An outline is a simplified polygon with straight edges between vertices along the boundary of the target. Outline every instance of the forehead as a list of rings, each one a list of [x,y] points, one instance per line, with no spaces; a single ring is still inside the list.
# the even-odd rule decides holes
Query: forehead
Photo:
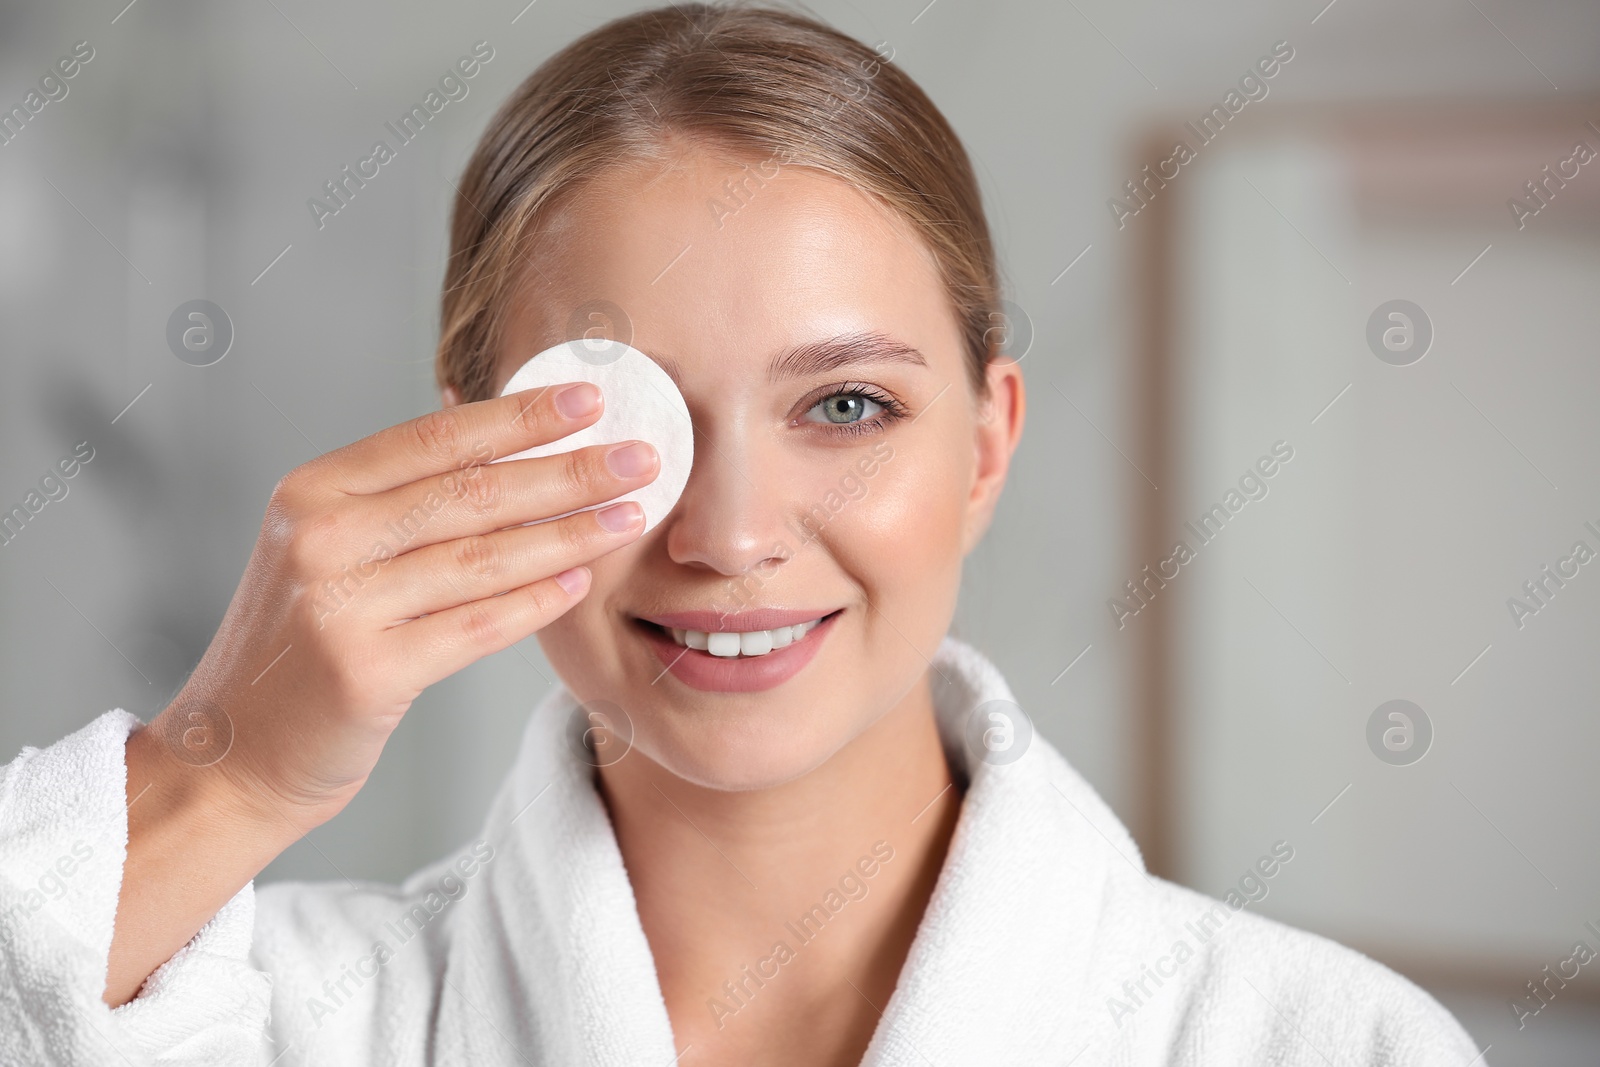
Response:
[[[622,338],[688,365],[746,362],[794,344],[853,331],[888,332],[936,360],[959,352],[960,332],[934,258],[910,224],[877,199],[820,170],[756,157],[736,158],[700,150],[679,150],[664,161],[616,166],[588,182],[545,219],[508,315],[500,383],[525,359],[545,347],[585,332],[584,309],[608,305],[606,317],[622,316]]]

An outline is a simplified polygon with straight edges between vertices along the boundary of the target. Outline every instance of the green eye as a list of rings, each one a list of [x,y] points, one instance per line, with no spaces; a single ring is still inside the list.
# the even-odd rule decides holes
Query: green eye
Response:
[[[819,423],[827,427],[823,433],[840,437],[881,433],[892,423],[908,415],[907,407],[893,395],[865,383],[848,382],[828,386],[824,392],[811,394],[819,397],[799,421]]]
[[[876,412],[867,410],[867,404],[881,411],[883,406],[864,393],[854,392],[840,392],[826,397],[815,406],[811,411],[820,411],[827,422],[837,425],[853,423],[872,417]]]

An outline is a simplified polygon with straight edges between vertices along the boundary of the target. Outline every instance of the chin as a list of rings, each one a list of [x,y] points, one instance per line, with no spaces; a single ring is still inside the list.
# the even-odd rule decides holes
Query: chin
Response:
[[[703,788],[733,792],[773,788],[802,777],[823,764],[853,736],[844,727],[824,733],[812,712],[795,709],[793,718],[768,706],[755,715],[752,709],[729,708],[725,715],[696,714],[693,722],[669,723],[655,717],[664,712],[646,711],[647,721],[635,720],[634,750],[626,758],[646,757],[672,775]]]

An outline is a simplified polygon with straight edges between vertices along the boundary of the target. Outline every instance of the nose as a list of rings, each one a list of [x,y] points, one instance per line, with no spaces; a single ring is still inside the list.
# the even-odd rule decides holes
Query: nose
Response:
[[[701,431],[697,422],[695,454],[691,473],[679,502],[667,519],[666,549],[670,558],[681,565],[703,567],[727,577],[739,577],[770,561],[783,562],[794,552],[785,522],[785,478],[777,475],[774,464],[761,462],[757,451]]]

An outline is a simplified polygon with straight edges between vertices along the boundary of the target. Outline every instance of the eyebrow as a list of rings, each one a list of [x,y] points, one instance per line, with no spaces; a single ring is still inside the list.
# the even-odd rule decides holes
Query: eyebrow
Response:
[[[871,363],[902,363],[926,367],[928,361],[918,349],[885,334],[876,331],[846,333],[796,346],[780,352],[768,366],[768,380],[774,383],[831,372],[851,365]],[[683,383],[676,365],[668,356],[656,355],[656,360],[681,389]]]

